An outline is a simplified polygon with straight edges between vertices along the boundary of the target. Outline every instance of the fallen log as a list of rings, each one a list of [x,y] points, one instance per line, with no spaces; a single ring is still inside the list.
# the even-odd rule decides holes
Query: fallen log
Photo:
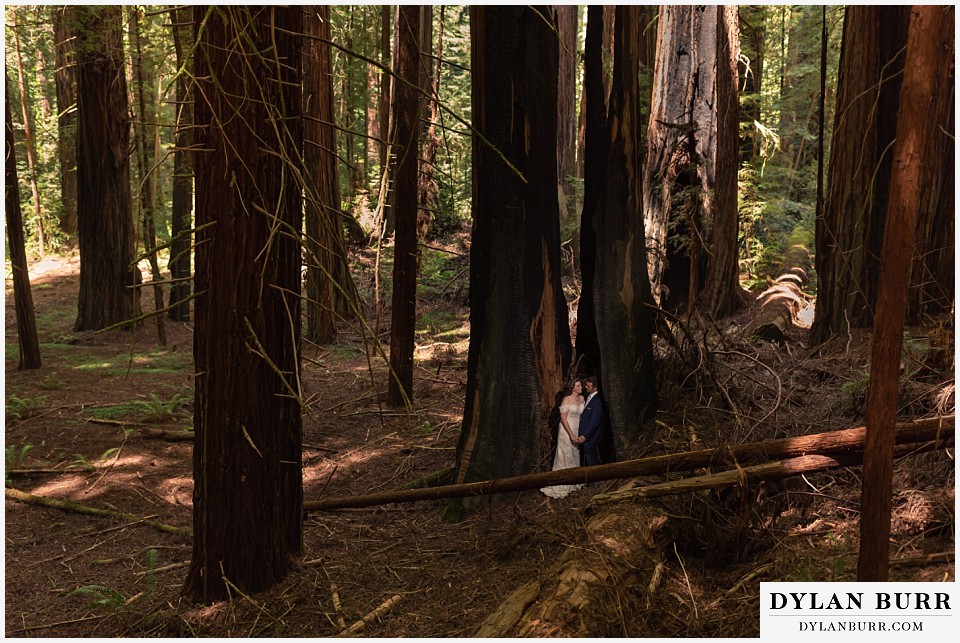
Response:
[[[811,263],[809,250],[801,245],[794,245],[787,250],[778,276],[772,285],[758,297],[759,313],[744,331],[747,336],[755,336],[781,344],[786,341],[786,333],[795,323],[799,312],[806,302],[803,289],[808,279],[808,267]]]
[[[303,502],[303,511],[324,511],[349,508],[359,508],[386,504],[494,494],[537,489],[550,485],[591,483],[608,480],[697,469],[731,463],[745,465],[811,454],[828,455],[863,449],[866,427],[858,427],[844,430],[659,456],[609,464],[530,474],[493,480],[388,492],[340,498],[330,498]],[[905,444],[952,439],[954,434],[954,415],[897,424],[895,436],[896,444]]]
[[[585,526],[584,534],[564,550],[556,562],[510,594],[484,622],[474,637],[565,637],[592,638],[628,635],[603,617],[612,602],[619,606],[624,596],[640,602],[646,596],[647,606],[662,582],[662,573],[678,526],[652,503],[629,502],[641,498],[652,498],[690,491],[733,486],[862,463],[862,452],[854,451],[827,455],[808,455],[676,481],[594,496],[593,503],[606,505],[596,511]],[[950,440],[900,445],[895,455],[906,455],[945,446]],[[757,569],[749,578],[760,574]]]
[[[5,498],[25,503],[89,516],[117,518],[133,523],[145,525],[162,532],[183,535],[192,535],[192,529],[178,527],[155,521],[143,519],[142,517],[118,511],[97,508],[70,501],[34,495],[10,488],[5,488]]]
[[[395,607],[401,601],[402,596],[398,594],[393,596],[349,627],[340,632],[337,636],[344,637],[355,635],[364,629],[370,623],[380,618]]]
[[[689,492],[746,485],[756,482],[778,480],[802,474],[860,465],[863,461],[862,451],[831,455],[809,455],[720,472],[652,485],[596,494],[591,500],[591,504],[600,505],[613,502],[655,498]],[[919,453],[951,445],[953,440],[901,445],[895,449],[894,457]]]
[[[159,428],[144,428],[139,431],[146,437],[160,439],[171,442],[190,441],[194,441],[194,432],[192,431],[157,429]]]

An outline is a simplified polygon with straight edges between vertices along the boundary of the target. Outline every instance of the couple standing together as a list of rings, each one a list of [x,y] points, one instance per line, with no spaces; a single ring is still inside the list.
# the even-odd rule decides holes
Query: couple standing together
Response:
[[[593,376],[578,380],[574,380],[560,404],[560,423],[553,471],[581,466],[581,448],[583,466],[601,465],[601,448],[607,423],[602,399],[598,394],[597,379]],[[558,485],[542,488],[541,492],[550,497],[561,498],[581,488],[582,484],[574,485]]]

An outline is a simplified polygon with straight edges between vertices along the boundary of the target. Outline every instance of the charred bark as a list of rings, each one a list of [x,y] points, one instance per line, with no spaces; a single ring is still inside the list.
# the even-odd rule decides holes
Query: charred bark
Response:
[[[457,450],[456,482],[465,482],[522,473],[547,464],[552,436],[548,421],[569,360],[570,350],[566,306],[560,283],[556,145],[556,110],[558,55],[554,12],[550,7],[472,6],[471,15],[473,123],[477,130],[473,146],[473,202],[474,222],[470,272],[471,328],[464,424]]]
[[[600,350],[600,364],[595,373],[600,376],[600,388],[605,398],[614,436],[634,441],[639,435],[644,422],[656,412],[657,401],[652,350],[653,312],[644,239],[642,176],[639,132],[640,124],[638,73],[639,37],[640,24],[637,7],[616,8],[614,70],[605,140],[605,182],[590,218],[596,240],[593,276],[593,307]]]

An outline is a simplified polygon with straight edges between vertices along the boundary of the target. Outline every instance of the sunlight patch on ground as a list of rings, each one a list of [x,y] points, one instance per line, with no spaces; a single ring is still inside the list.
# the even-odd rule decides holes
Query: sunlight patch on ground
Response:
[[[192,507],[192,500],[194,484],[192,476],[176,476],[167,479],[154,491],[162,498],[169,503],[173,505]]]
[[[68,498],[78,495],[83,489],[89,485],[88,474],[79,472],[74,475],[65,475],[40,484],[28,492],[35,495],[63,498]]]

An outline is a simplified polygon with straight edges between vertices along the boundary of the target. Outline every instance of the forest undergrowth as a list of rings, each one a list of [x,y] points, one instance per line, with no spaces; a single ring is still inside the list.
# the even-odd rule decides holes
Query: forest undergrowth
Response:
[[[306,515],[300,568],[271,591],[202,607],[180,597],[191,549],[192,326],[167,322],[167,346],[159,346],[150,322],[131,334],[72,333],[78,285],[76,257],[48,257],[31,272],[44,367],[36,371],[16,371],[18,352],[10,281],[6,285],[6,488],[110,511],[126,517],[88,515],[6,498],[6,635],[38,637],[149,636],[333,636],[345,631],[358,636],[471,636],[517,589],[532,581],[550,583],[558,561],[581,550],[595,564],[602,598],[575,612],[553,611],[526,630],[534,635],[662,637],[758,637],[760,581],[850,581],[856,578],[860,467],[849,467],[740,488],[703,491],[638,502],[635,509],[665,517],[654,566],[615,576],[615,552],[603,543],[639,538],[638,533],[600,533],[587,528],[608,509],[591,503],[594,495],[629,485],[663,482],[664,476],[600,483],[558,501],[532,491],[484,500],[458,524],[442,521],[443,500]],[[304,347],[303,381],[309,412],[304,415],[303,478],[305,500],[391,490],[441,475],[452,465],[462,417],[469,329],[466,295],[468,252],[464,241],[450,240],[424,250],[418,307],[414,408],[389,410],[384,404],[387,367],[355,331],[343,324],[336,344]],[[657,339],[660,411],[637,445],[621,445],[620,460],[863,426],[870,353],[869,333],[856,330],[810,349],[805,327],[793,327],[782,345],[747,336],[755,304],[728,320],[672,327],[677,346]],[[895,469],[891,576],[893,580],[941,581],[954,579],[954,471],[953,448],[900,458]],[[952,329],[935,324],[906,331],[901,384],[901,420],[954,413]],[[372,296],[372,252],[354,258],[361,291]],[[384,341],[389,324],[370,308],[370,322]]]

